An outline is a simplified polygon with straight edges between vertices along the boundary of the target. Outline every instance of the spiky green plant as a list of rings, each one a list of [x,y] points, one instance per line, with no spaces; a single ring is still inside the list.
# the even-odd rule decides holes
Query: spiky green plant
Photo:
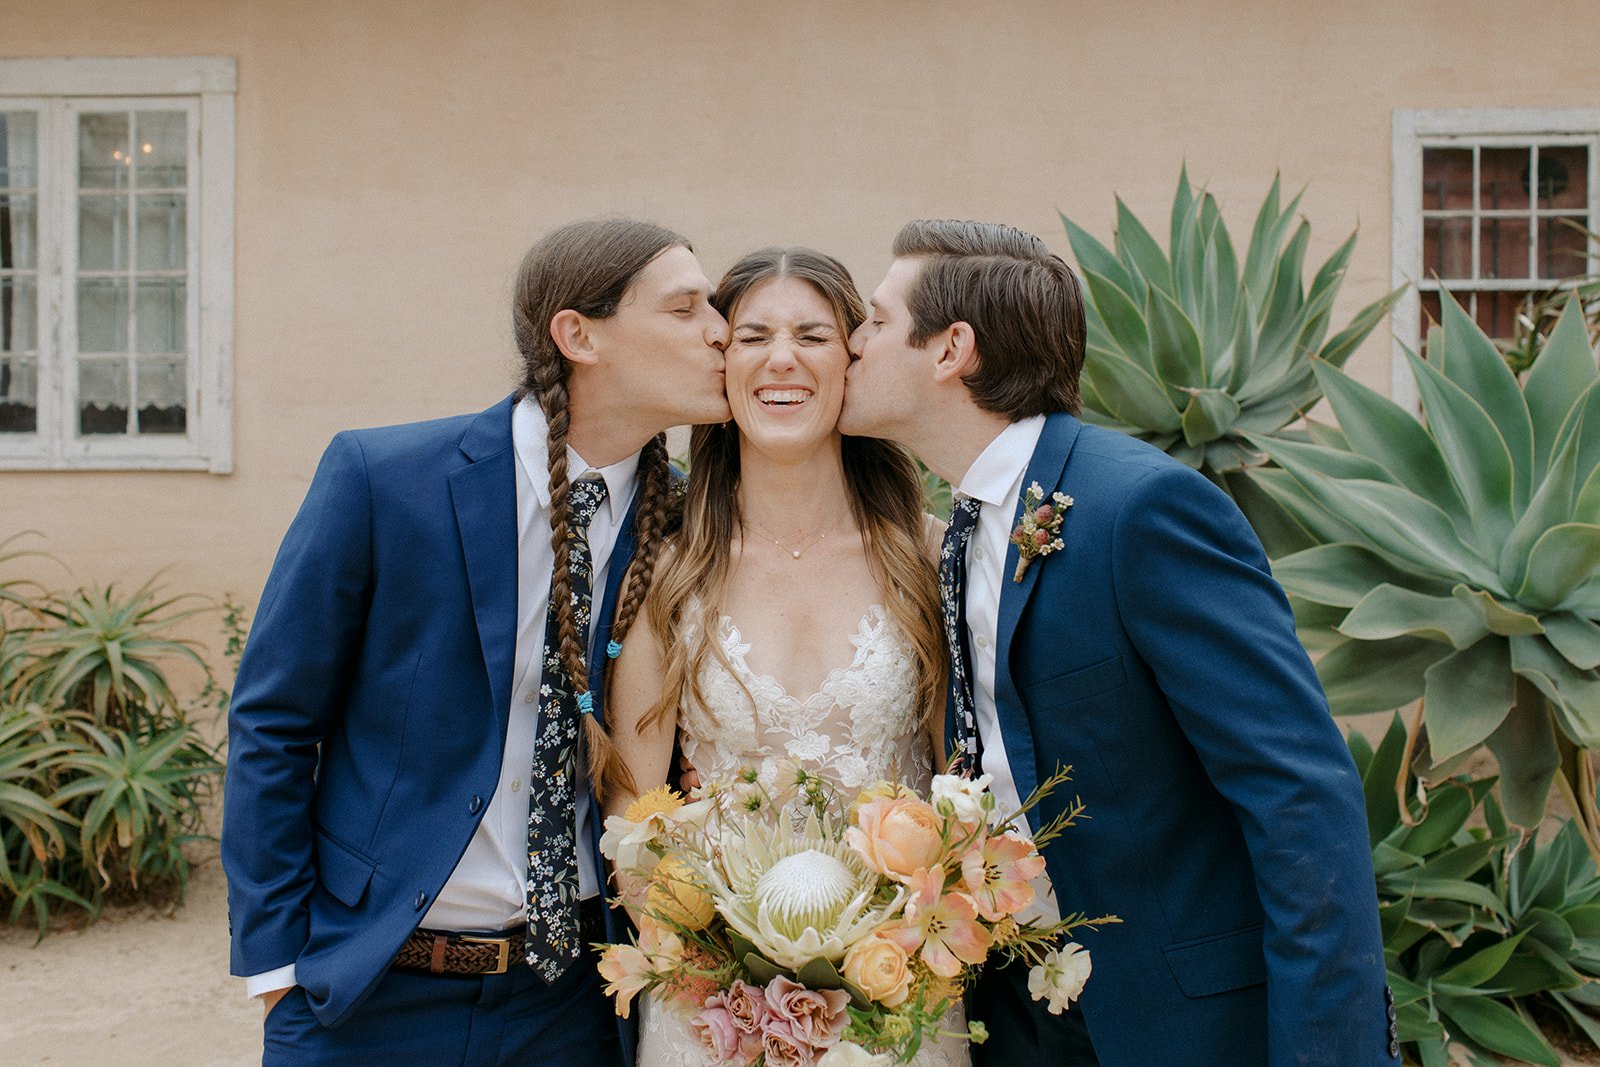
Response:
[[[1242,265],[1213,194],[1193,191],[1184,169],[1172,206],[1167,253],[1119,198],[1113,252],[1063,215],[1062,219],[1087,287],[1088,349],[1082,384],[1086,419],[1142,438],[1221,483],[1223,473],[1261,463],[1261,454],[1244,436],[1249,433],[1275,434],[1308,410],[1321,396],[1308,356],[1339,367],[1356,349],[1399,297],[1399,290],[1361,309],[1347,326],[1328,339],[1333,306],[1356,241],[1354,232],[1316,272],[1307,290],[1303,277],[1311,224],[1294,219],[1300,195],[1282,205],[1277,177],[1258,213]]]
[[[1420,700],[1407,757],[1426,752],[1429,777],[1450,773],[1484,745],[1499,759],[1504,810],[1514,823],[1527,829],[1539,824],[1553,783],[1561,790],[1592,852],[1600,856],[1594,777],[1587,751],[1600,746],[1600,440],[1600,374],[1576,300],[1570,303],[1523,383],[1517,381],[1492,342],[1447,295],[1442,328],[1430,336],[1427,361],[1408,353],[1426,422],[1321,361],[1314,368],[1341,428],[1313,427],[1313,444],[1251,435],[1281,469],[1252,472],[1258,483],[1297,521],[1316,546],[1278,559],[1274,571],[1294,602],[1306,643],[1328,649],[1316,665],[1336,714],[1396,709]]]

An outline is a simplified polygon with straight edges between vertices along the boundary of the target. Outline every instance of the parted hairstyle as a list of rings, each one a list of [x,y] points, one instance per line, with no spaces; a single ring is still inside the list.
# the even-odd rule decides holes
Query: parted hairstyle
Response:
[[[902,228],[892,245],[895,257],[921,260],[921,267],[908,293],[912,345],[921,345],[957,321],[968,323],[973,328],[980,367],[963,379],[978,406],[1014,421],[1061,410],[1076,415],[1080,409],[1079,379],[1085,356],[1086,314],[1081,286],[1072,269],[1037,237],[1008,225],[954,220],[914,220]]]
[[[681,235],[652,223],[623,219],[598,219],[564,225],[539,240],[523,258],[514,283],[512,326],[524,369],[517,397],[532,396],[539,404],[547,421],[552,537],[555,561],[550,595],[558,610],[559,653],[577,695],[588,690],[587,658],[572,609],[569,549],[570,490],[567,451],[569,425],[568,364],[551,334],[551,321],[558,312],[570,309],[594,320],[614,316],[637,276],[664,250],[689,244]],[[638,470],[641,489],[633,525],[638,544],[612,624],[612,639],[620,642],[636,618],[654,574],[669,505],[669,470],[665,434],[659,434],[644,446]],[[603,797],[609,785],[626,781],[626,770],[597,715],[582,715],[590,776],[597,796]]]
[[[712,713],[698,680],[709,651],[733,674],[717,634],[722,600],[731,569],[733,545],[744,537],[737,492],[740,480],[740,437],[735,422],[695,427],[691,436],[691,465],[681,532],[673,539],[646,604],[651,625],[662,645],[665,673],[662,695],[640,721],[640,730],[655,728],[690,700]],[[840,447],[852,514],[859,526],[868,561],[889,616],[909,640],[916,654],[916,705],[922,715],[941,715],[947,665],[936,573],[927,547],[921,476],[908,453],[890,441],[846,435]],[[863,302],[847,269],[833,257],[802,247],[770,247],[750,253],[735,264],[721,280],[710,301],[732,323],[742,298],[758,283],[775,278],[793,278],[813,286],[832,307],[843,340],[866,318]]]

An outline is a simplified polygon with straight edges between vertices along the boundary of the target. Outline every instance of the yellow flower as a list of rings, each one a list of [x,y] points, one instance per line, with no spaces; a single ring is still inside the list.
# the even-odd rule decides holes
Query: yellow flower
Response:
[[[1020,932],[1020,926],[1012,915],[1006,915],[994,926],[992,931],[995,947],[1002,946],[1018,936]]]
[[[683,807],[684,799],[668,785],[662,785],[650,790],[636,798],[624,813],[624,818],[629,822],[642,823],[654,815],[671,812]]]
[[[655,868],[645,901],[646,910],[691,931],[702,929],[709,924],[714,914],[714,906],[711,896],[693,867],[678,855],[667,855]]]

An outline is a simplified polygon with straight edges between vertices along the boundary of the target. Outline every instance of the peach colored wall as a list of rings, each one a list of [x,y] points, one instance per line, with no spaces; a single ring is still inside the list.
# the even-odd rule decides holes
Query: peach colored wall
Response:
[[[0,0],[0,53],[9,56],[226,55],[237,56],[236,464],[234,474],[0,473],[0,532],[38,527],[83,579],[137,580],[166,564],[172,586],[254,599],[326,439],[338,429],[480,409],[505,393],[515,378],[506,315],[509,274],[536,234],[572,217],[611,212],[653,216],[692,235],[712,276],[750,246],[804,241],[842,256],[869,291],[888,262],[887,242],[909,216],[952,215],[1012,221],[1066,251],[1057,208],[1108,238],[1115,191],[1143,217],[1162,222],[1180,161],[1220,196],[1235,227],[1246,227],[1275,169],[1305,196],[1319,262],[1359,220],[1363,232],[1339,312],[1343,317],[1388,287],[1391,111],[1396,108],[1589,106],[1600,94],[1589,1],[1553,0],[1539,8],[1538,30],[1510,29],[1504,2],[1368,0],[1297,8],[1258,0],[1170,3],[1039,0],[958,4],[936,0],[539,2],[294,0]],[[1355,359],[1356,374],[1386,390],[1388,345],[1379,335]]]

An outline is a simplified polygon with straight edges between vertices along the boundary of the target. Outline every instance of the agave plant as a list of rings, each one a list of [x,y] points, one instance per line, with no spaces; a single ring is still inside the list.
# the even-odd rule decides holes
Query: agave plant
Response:
[[[1442,326],[1430,336],[1427,361],[1408,353],[1426,417],[1426,423],[1322,361],[1314,368],[1341,428],[1312,426],[1310,443],[1250,435],[1281,469],[1254,471],[1251,475],[1299,524],[1316,545],[1278,560],[1274,571],[1293,601],[1304,640],[1327,651],[1316,665],[1336,714],[1393,710],[1419,701],[1406,763],[1426,751],[1431,778],[1450,773],[1484,745],[1498,758],[1505,814],[1519,827],[1538,825],[1553,781],[1561,790],[1590,849],[1598,855],[1594,774],[1586,750],[1600,746],[1600,512],[1600,376],[1577,303],[1570,303],[1523,384],[1517,381],[1492,342],[1447,295]]]
[[[1294,218],[1301,196],[1280,204],[1280,182],[1276,177],[1258,214],[1242,265],[1212,194],[1193,190],[1183,170],[1171,210],[1169,252],[1165,252],[1119,197],[1113,252],[1063,215],[1061,216],[1087,285],[1088,349],[1082,384],[1086,419],[1142,438],[1221,483],[1223,474],[1263,461],[1244,434],[1274,434],[1298,418],[1321,397],[1308,355],[1335,367],[1343,364],[1389,310],[1400,290],[1364,307],[1345,328],[1327,339],[1333,308],[1357,236],[1354,232],[1317,271],[1308,290],[1302,280],[1311,226]]]

